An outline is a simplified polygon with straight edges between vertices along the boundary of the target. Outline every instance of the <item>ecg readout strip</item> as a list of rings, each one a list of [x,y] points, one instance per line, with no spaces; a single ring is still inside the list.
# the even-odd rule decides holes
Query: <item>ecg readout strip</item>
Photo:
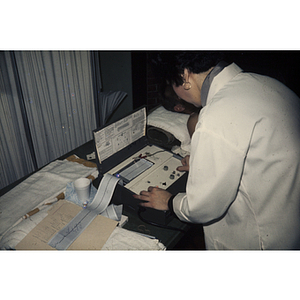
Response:
[[[75,217],[48,242],[48,245],[59,250],[66,250],[87,227],[93,220],[97,215],[105,211],[112,197],[114,190],[119,179],[109,174],[105,174],[101,181],[97,192],[91,205],[88,205],[86,209],[82,209]]]
[[[109,205],[106,210],[101,213],[102,216],[109,218],[113,220],[120,221],[122,216],[122,213],[123,205],[119,205],[117,206],[113,205]]]

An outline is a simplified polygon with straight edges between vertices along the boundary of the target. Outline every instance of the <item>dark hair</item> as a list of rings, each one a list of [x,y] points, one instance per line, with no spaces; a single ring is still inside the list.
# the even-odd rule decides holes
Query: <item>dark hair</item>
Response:
[[[159,98],[164,108],[170,111],[174,111],[174,106],[179,103],[179,98],[173,90],[174,89],[170,86],[165,84],[162,84],[159,93]]]
[[[183,100],[177,96],[172,87],[173,86],[167,85],[162,85],[161,89],[159,92],[159,97],[163,107],[167,110],[171,111],[175,111],[174,107],[179,104],[180,104],[186,109],[184,110],[190,113],[199,111],[197,110],[199,109],[192,104],[191,104]]]
[[[152,66],[153,72],[159,77],[166,81],[170,84],[174,84],[177,86],[183,84],[182,74],[184,73],[184,69],[196,74],[204,72],[208,70],[212,67],[216,65],[222,60],[224,56],[223,52],[217,51],[161,51],[157,52],[152,52],[150,55],[150,62]]]

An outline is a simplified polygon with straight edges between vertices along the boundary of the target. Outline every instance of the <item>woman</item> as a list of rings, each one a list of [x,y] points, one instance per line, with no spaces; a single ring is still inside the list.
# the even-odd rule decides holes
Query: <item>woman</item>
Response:
[[[147,201],[142,206],[163,210],[172,210],[179,219],[183,221],[203,224],[206,249],[300,249],[300,171],[300,100],[294,93],[281,83],[270,77],[244,72],[234,63],[229,65],[222,61],[217,52],[164,52],[157,55],[154,61],[157,70],[173,88],[178,97],[198,107],[202,106],[191,144],[191,156],[183,159],[183,166],[177,169],[189,171],[186,193],[172,195],[164,190],[149,186],[148,191],[142,191],[135,198]]]

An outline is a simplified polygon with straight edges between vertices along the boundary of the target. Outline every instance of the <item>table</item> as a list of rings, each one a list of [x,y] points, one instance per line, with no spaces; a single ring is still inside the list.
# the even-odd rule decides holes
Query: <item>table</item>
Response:
[[[124,215],[128,216],[128,221],[123,227],[123,228],[151,236],[155,237],[165,245],[167,249],[176,249],[176,245],[182,240],[182,238],[187,236],[195,226],[181,221],[175,217],[168,223],[168,226],[173,227],[175,230],[163,228],[151,225],[144,222],[138,217],[137,213],[132,210],[128,209],[124,206],[123,211]],[[87,155],[95,151],[94,144],[94,139],[88,142],[58,158],[58,159],[62,160],[74,154],[83,159],[87,159]],[[32,174],[29,175],[11,184],[0,191],[0,196],[7,192]],[[93,185],[98,188],[100,181],[99,177],[93,181]],[[96,160],[89,160],[96,163]]]

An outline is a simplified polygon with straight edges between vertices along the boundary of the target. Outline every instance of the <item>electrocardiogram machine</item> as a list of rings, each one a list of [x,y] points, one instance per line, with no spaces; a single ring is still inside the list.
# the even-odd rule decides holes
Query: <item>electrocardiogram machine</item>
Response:
[[[115,204],[121,204],[134,210],[148,222],[166,225],[172,218],[170,211],[159,211],[154,209],[148,208],[141,210],[138,200],[132,197],[133,194],[138,194],[143,190],[147,190],[149,186],[156,186],[167,190],[172,193],[184,192],[187,178],[187,173],[175,170],[181,163],[182,157],[175,154],[156,145],[150,144],[146,136],[146,108],[142,107],[125,117],[112,124],[106,125],[99,129],[93,131],[94,137],[96,157],[100,177],[108,173],[121,179],[112,201]]]

